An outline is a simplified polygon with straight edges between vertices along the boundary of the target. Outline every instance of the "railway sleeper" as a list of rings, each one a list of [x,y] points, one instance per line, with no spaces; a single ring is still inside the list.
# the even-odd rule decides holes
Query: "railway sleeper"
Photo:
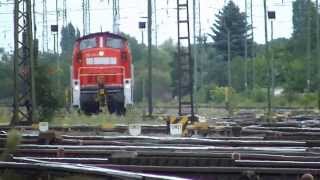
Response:
[[[173,157],[147,157],[125,158],[114,158],[110,157],[108,162],[109,164],[128,165],[134,165],[155,166],[171,166],[192,167],[208,167],[227,166],[232,166],[234,165],[234,161],[230,158],[205,158]]]

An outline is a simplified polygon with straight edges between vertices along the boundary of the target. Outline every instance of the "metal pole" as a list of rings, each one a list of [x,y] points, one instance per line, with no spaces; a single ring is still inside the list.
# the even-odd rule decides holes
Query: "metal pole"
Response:
[[[35,0],[33,0],[32,9],[32,13],[33,17],[32,15],[33,25],[33,39],[36,40],[37,31],[36,22],[36,17],[35,4],[36,6]]]
[[[228,54],[227,62],[228,82],[228,86],[226,96],[226,107],[229,114],[230,116],[231,114],[231,108],[230,101],[230,97],[229,97],[231,93],[230,94],[231,90],[232,84],[231,80],[232,82],[231,73],[231,38],[230,31],[231,30],[227,29],[227,54]]]
[[[251,25],[252,45],[251,49],[252,67],[252,88],[256,87],[255,86],[256,73],[255,64],[255,53],[254,36],[253,19],[253,0],[250,0],[250,13]]]
[[[60,66],[59,51],[59,15],[58,4],[58,0],[56,0],[56,24],[58,28],[58,31],[56,33],[56,53],[57,69],[57,89],[59,92],[61,84],[60,77]]]
[[[57,40],[56,47],[57,48],[56,51],[58,55],[59,53],[59,47],[58,49],[59,45],[58,46],[59,42],[58,44],[59,40],[59,17],[58,4],[58,0],[56,0],[56,24],[58,28],[57,35],[56,34],[57,38],[56,36]],[[57,62],[58,64],[58,68],[59,66],[59,62]]]
[[[230,31],[228,28],[227,33],[227,49],[228,53],[227,51],[228,55],[227,54],[228,58],[227,60],[228,64],[228,68],[227,66],[228,69],[227,72],[228,70],[228,85],[230,89],[232,85],[231,70],[231,38]]]
[[[319,47],[320,40],[319,25],[320,25],[319,20],[319,14],[318,16],[319,10],[319,4],[318,0],[316,0],[316,8],[317,12],[316,21],[316,43],[317,53],[316,53],[318,65],[318,110],[320,110],[320,54],[319,49],[320,51],[320,45]]]
[[[91,1],[87,0],[87,7],[88,21],[88,33],[92,32],[91,31],[91,15],[90,6],[90,2]]]
[[[274,64],[274,55],[272,43],[270,44],[271,52],[271,80],[272,78],[271,88],[272,92],[271,93],[272,97],[274,96],[275,84],[275,79]],[[274,28],[273,24],[273,20],[271,20],[271,42],[273,42],[273,32]]]
[[[32,122],[37,122],[38,120],[36,115],[37,109],[36,98],[35,79],[34,67],[35,65],[35,53],[34,38],[33,34],[34,34],[32,26],[33,26],[32,11],[32,5],[30,0],[28,3],[27,1],[27,14],[29,21],[29,26],[30,30],[28,30],[28,45],[30,49],[31,54],[29,54],[30,65],[30,69],[31,87],[31,118]]]
[[[148,108],[149,116],[152,116],[153,111],[152,102],[152,0],[148,0],[148,78],[149,76],[148,83],[149,90],[148,93]]]
[[[42,30],[42,42],[43,50],[42,48],[43,52],[49,51],[47,50],[49,49],[48,46],[49,46],[48,43],[48,31],[47,14],[47,0],[43,0],[43,15],[42,19],[43,23]]]
[[[271,69],[270,65],[269,52],[268,35],[267,20],[267,9],[266,0],[263,0],[264,4],[264,16],[265,34],[265,58],[267,62],[267,96],[267,113],[268,119],[270,119],[272,111],[271,113],[271,74],[270,69]]]
[[[197,76],[198,76],[197,72],[198,60],[197,48],[196,33],[196,0],[193,0],[193,44],[194,62],[193,60],[194,64],[193,75],[194,81],[193,85],[194,97],[194,103],[196,111],[197,111],[197,87],[198,81]]]
[[[90,12],[90,1],[88,0],[82,0],[82,7],[83,15],[82,13],[83,23],[83,35],[86,35],[90,33],[90,28],[91,24],[90,26],[91,21]]]
[[[66,27],[68,22],[67,15],[67,4],[66,0],[63,0],[63,26],[65,26]]]
[[[141,36],[142,44],[143,46],[144,44],[144,29],[141,29],[141,33],[142,37]]]
[[[10,125],[15,125],[19,123],[23,122],[31,124],[36,121],[36,106],[35,89],[34,66],[34,56],[35,58],[34,49],[33,31],[32,14],[32,5],[31,0],[15,0],[14,3],[14,69],[14,107],[13,118]]]
[[[307,24],[307,91],[310,92],[311,80],[311,0],[308,0],[308,7]]]
[[[197,65],[199,70],[199,74],[198,76],[199,78],[198,87],[202,87],[202,79],[203,81],[202,75],[203,77],[202,72],[202,70],[204,66],[203,65],[203,40],[201,28],[201,4],[200,0],[198,2],[198,18],[199,24],[198,31],[199,29],[198,34],[199,39],[198,44],[199,44],[198,53],[198,63]],[[197,104],[195,104],[196,106],[196,110],[197,108]]]
[[[155,47],[158,47],[158,31],[157,16],[157,5],[156,0],[154,0],[154,16],[155,30]]]
[[[82,11],[83,15],[82,13],[83,28],[83,35],[86,35],[86,26],[85,21],[86,23],[85,16],[85,0],[82,0]]]
[[[118,0],[113,0],[113,33],[117,33],[115,34],[119,33],[118,22]]]
[[[247,44],[248,46],[247,39],[247,30],[245,30],[244,46],[244,52],[245,50],[244,55],[244,82],[245,80],[244,84],[246,91],[247,89],[248,84],[247,71],[247,63],[248,53],[248,49]],[[247,0],[245,0],[245,24],[247,25]]]
[[[54,40],[54,54],[56,54],[56,34],[55,33],[53,34]]]
[[[14,2],[14,42],[15,40],[14,47],[14,65],[13,69],[14,73],[14,100],[13,109],[14,107],[13,117],[11,123],[13,125],[17,123],[19,119],[19,110],[18,101],[19,97],[18,86],[18,67],[19,61],[18,63],[19,53],[18,55],[19,44],[17,43],[19,39],[18,29],[19,25],[19,17],[18,19],[19,13],[18,15],[19,7],[19,2],[20,1],[16,0]]]

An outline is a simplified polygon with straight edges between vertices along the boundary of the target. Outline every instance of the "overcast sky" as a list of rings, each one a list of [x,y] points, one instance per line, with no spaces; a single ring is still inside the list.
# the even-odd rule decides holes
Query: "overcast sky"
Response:
[[[137,38],[140,43],[141,41],[141,32],[138,28],[138,21],[146,21],[140,17],[147,16],[147,0],[120,0],[120,30]],[[177,32],[176,17],[176,0],[157,0],[157,15],[158,43],[160,44],[168,38],[176,39]],[[292,0],[267,0],[268,4],[268,10],[275,10],[277,17],[274,24],[275,29],[274,34],[275,38],[283,37],[290,38],[292,31]],[[109,31],[112,31],[112,0],[108,4],[108,0],[90,0],[91,6],[91,32]],[[13,17],[12,12],[13,6],[12,4],[6,5],[2,4],[0,7],[0,47],[4,47],[8,49],[13,47]],[[222,8],[226,0],[200,0],[201,6],[201,28],[203,33],[210,33],[210,27],[215,20],[215,16]],[[263,9],[263,0],[253,0],[253,16],[255,41],[259,43],[264,43],[264,32]],[[82,34],[82,17],[81,0],[67,0],[68,21],[73,23],[80,31]],[[36,11],[37,35],[40,40],[40,49],[42,49],[42,0],[36,0]],[[48,0],[48,25],[55,24],[55,0]],[[233,0],[240,8],[244,12],[245,0]],[[49,46],[51,50],[53,46],[51,33],[49,32]],[[0,0],[1,3],[13,2],[11,0]],[[62,0],[59,0],[59,9],[62,9]],[[62,24],[62,15],[59,19]],[[192,0],[189,0],[191,5]],[[250,0],[247,0],[249,5]]]

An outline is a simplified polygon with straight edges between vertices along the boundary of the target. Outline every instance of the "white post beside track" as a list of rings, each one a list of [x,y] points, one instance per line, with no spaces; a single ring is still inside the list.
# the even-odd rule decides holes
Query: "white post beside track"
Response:
[[[141,135],[141,125],[139,124],[129,124],[129,134],[132,136],[137,136]]]
[[[170,134],[173,136],[182,136],[183,131],[182,128],[182,124],[178,123],[176,124],[170,124]]]

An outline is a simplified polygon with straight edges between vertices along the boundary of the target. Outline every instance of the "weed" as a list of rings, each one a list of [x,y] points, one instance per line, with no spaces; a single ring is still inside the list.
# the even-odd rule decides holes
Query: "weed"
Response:
[[[10,154],[14,153],[16,150],[18,145],[20,144],[21,140],[21,136],[19,131],[15,130],[11,130],[8,134],[5,149],[1,155],[0,159],[4,161],[7,160],[8,160]]]

